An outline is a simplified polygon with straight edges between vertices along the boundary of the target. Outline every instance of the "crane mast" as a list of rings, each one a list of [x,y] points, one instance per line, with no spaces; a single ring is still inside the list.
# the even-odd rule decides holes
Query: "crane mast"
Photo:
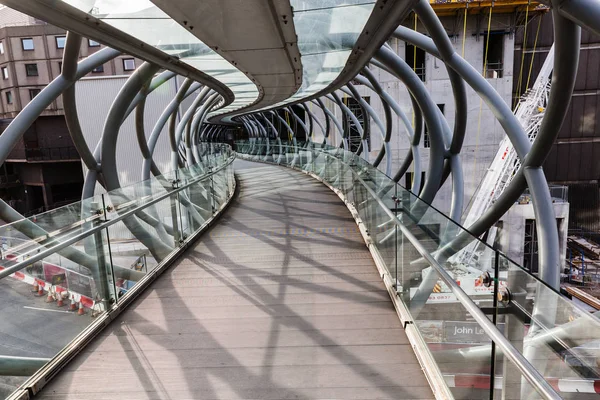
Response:
[[[485,213],[497,200],[512,181],[520,167],[521,163],[511,142],[507,136],[501,142],[497,152],[475,195],[469,211],[464,220],[463,224],[467,229]],[[514,113],[521,124],[530,142],[534,141],[540,129],[544,115],[550,91],[554,59],[554,46],[552,46],[536,80],[533,86],[520,99],[515,109]],[[466,266],[473,266],[482,263],[482,255],[486,252],[486,248],[479,241],[474,241],[453,257],[452,262]],[[496,228],[491,228],[487,236],[487,243],[493,244],[496,234]],[[488,269],[482,266],[477,269]]]

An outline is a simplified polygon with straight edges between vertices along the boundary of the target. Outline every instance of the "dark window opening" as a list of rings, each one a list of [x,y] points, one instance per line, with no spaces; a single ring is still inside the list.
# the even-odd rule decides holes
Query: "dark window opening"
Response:
[[[486,78],[503,78],[504,37],[504,31],[492,31],[489,35],[489,42],[487,33],[483,35],[483,54],[486,55],[484,68]],[[487,52],[485,51],[487,46]]]
[[[526,219],[525,227],[524,244],[524,252],[523,267],[532,273],[537,273],[539,268],[538,263],[538,248],[536,226],[536,221],[532,219]]]
[[[297,141],[304,141],[310,139],[309,134],[304,128],[288,110],[284,108],[277,111],[277,114],[283,119],[284,123],[277,117],[269,118],[275,127],[279,132],[280,138],[284,141],[292,141],[292,135],[286,126],[286,123],[294,133],[294,136]],[[309,127],[306,116],[306,112],[302,106],[294,105],[290,107],[294,113],[300,120],[304,122],[307,128]]]
[[[351,97],[345,97],[343,101],[357,119],[363,130],[365,138],[370,151],[371,147],[370,122],[368,114],[364,115],[363,110],[358,101]],[[354,121],[345,115],[344,114],[343,123],[344,135],[348,138],[349,144],[349,150],[352,152],[357,152],[362,143],[362,139],[359,131]],[[362,97],[365,102],[370,104],[370,97]]]
[[[430,148],[431,146],[431,141],[430,136],[427,125],[425,123],[423,142],[424,148]],[[437,104],[437,106],[440,110],[443,116],[444,114],[445,116],[445,104]]]
[[[62,73],[62,62],[58,62],[58,65],[59,73]]]
[[[29,89],[30,100],[33,100],[41,91],[41,89]]]
[[[422,81],[426,81],[425,58],[425,51],[422,49],[414,46],[410,44],[406,44],[405,51],[405,59],[407,63],[416,73]]]
[[[12,104],[13,102],[13,98],[12,93],[13,92],[9,91],[5,93],[7,104]]]
[[[531,273],[536,274],[539,272],[538,245],[538,240],[536,226],[536,220],[532,219],[526,219],[525,224],[524,241],[524,245],[523,267]],[[560,228],[562,223],[562,219],[557,219],[556,222],[557,228],[560,233]]]
[[[26,75],[29,76],[39,76],[37,64],[25,64],[26,71]]]

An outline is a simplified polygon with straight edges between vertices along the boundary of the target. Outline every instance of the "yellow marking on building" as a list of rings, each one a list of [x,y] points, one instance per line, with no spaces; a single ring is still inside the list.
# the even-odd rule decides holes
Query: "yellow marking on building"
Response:
[[[536,1],[520,0],[497,0],[493,1],[459,0],[430,0],[430,3],[438,16],[454,16],[459,11],[466,9],[469,14],[480,14],[493,6],[495,14],[502,13],[513,13],[519,11],[525,12],[528,7],[529,12],[542,11],[549,11],[548,7]]]

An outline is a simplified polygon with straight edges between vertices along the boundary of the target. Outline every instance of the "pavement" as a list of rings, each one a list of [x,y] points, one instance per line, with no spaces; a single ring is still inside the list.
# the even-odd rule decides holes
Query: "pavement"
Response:
[[[80,317],[75,313],[67,311],[68,304],[61,308],[57,307],[56,303],[45,303],[46,297],[37,297],[32,291],[32,287],[8,277],[0,281],[0,342],[0,356],[44,357],[51,358],[69,343],[80,332],[92,322],[90,313]],[[18,387],[28,377],[12,377],[0,376],[0,398],[4,398]]]

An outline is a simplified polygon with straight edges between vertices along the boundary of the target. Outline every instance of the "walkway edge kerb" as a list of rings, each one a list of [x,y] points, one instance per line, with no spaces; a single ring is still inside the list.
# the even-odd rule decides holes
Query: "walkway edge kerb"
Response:
[[[326,182],[317,175],[311,172],[288,166],[266,161],[247,158],[242,155],[238,155],[239,159],[242,159],[246,161],[279,166],[285,168],[289,168],[305,174],[320,182],[334,192],[347,207],[355,221],[366,245],[369,250],[377,268],[379,274],[386,288],[407,336],[417,359],[434,395],[436,400],[445,400],[454,398],[428,348],[415,326],[409,311],[399,298],[393,285],[393,279],[386,270],[384,261],[366,229],[362,220],[353,204],[348,202],[343,193]]]
[[[123,296],[115,307],[99,317],[75,338],[44,367],[31,376],[20,388],[4,400],[30,400],[38,393],[70,362],[101,332],[147,289],[150,285],[168,269],[169,269],[178,258],[183,253],[207,231],[213,226],[233,202],[239,192],[237,177],[234,181],[234,189],[224,203],[215,212],[212,218],[194,233],[188,237],[178,249],[170,254],[153,270],[147,274],[131,289]]]
[[[414,325],[412,317],[410,315],[409,311],[399,298],[393,285],[393,279],[386,270],[384,261],[366,229],[364,224],[353,204],[348,202],[346,196],[339,190],[333,187],[316,175],[310,172],[303,172],[322,183],[335,193],[344,203],[352,215],[367,246],[371,254],[377,268],[379,274],[385,286],[410,343],[412,348],[426,378],[432,390],[436,400],[444,400],[454,398],[433,358],[424,341]]]

